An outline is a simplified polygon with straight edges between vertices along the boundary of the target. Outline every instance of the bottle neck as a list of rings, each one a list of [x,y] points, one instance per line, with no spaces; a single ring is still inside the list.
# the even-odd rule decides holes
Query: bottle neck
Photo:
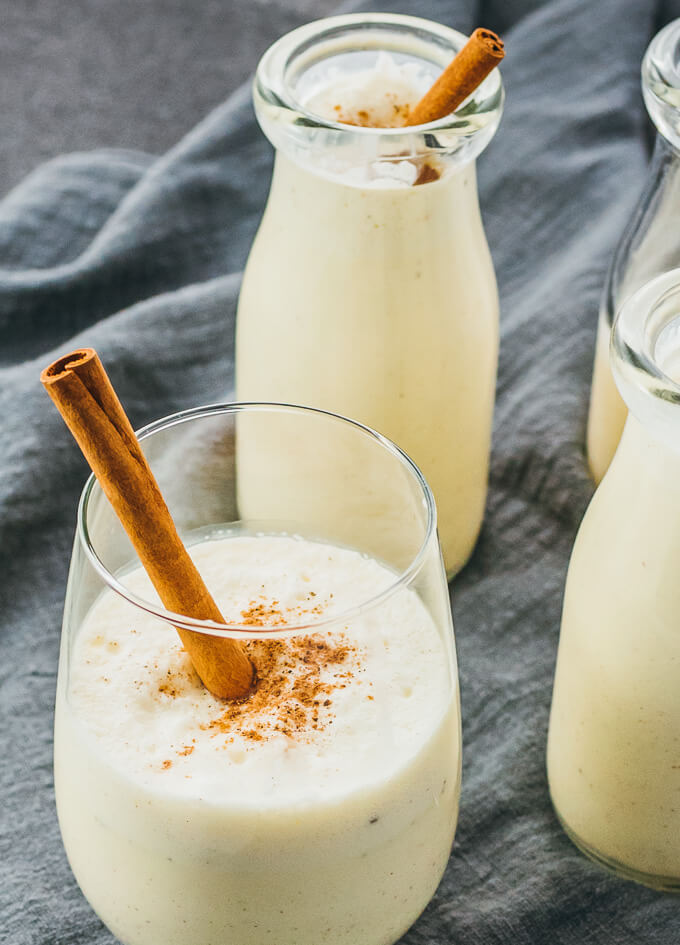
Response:
[[[614,500],[619,523],[619,535],[624,536],[626,527],[637,521],[642,528],[667,534],[674,547],[680,546],[680,452],[668,439],[659,437],[654,429],[644,424],[634,415],[629,413],[618,447],[602,482],[601,488],[606,491],[609,501]]]
[[[435,191],[440,197],[445,192],[459,192],[460,198],[472,198],[477,204],[476,163],[470,161],[453,166],[440,164],[436,157],[412,159],[402,156],[391,162],[367,160],[347,168],[343,162],[335,163],[327,153],[315,159],[313,153],[301,160],[299,154],[280,147],[276,152],[272,191],[293,186],[301,187],[321,199],[323,193],[337,188],[347,191],[360,191],[365,199],[374,199],[377,203],[391,196],[410,195],[407,199],[423,201],[434,196]]]
[[[621,308],[613,327],[610,352],[612,370],[619,390],[635,420],[644,428],[651,440],[663,444],[668,451],[680,455],[680,269],[674,269],[652,279],[631,295]]]
[[[351,244],[371,236],[371,245],[394,245],[394,252],[399,253],[399,243],[412,244],[414,251],[431,253],[434,234],[438,245],[449,245],[460,240],[471,244],[484,238],[477,194],[475,166],[470,164],[433,183],[407,187],[362,186],[352,182],[330,178],[293,162],[287,155],[280,153],[276,157],[272,182],[263,225],[265,231],[286,229],[291,239],[293,233],[321,234],[327,231],[332,220],[333,241]],[[326,239],[318,234],[318,238],[325,246]]]
[[[659,132],[656,136],[655,146],[644,189],[630,218],[617,248],[608,273],[602,299],[602,314],[610,329],[622,301],[655,276],[676,266],[680,260],[680,231],[675,225],[680,209],[680,153]]]

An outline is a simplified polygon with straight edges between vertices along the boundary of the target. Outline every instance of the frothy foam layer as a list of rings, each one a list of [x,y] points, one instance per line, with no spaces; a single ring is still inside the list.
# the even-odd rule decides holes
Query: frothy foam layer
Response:
[[[75,648],[71,681],[71,707],[101,751],[120,772],[158,792],[217,799],[226,796],[234,803],[262,805],[344,793],[388,778],[418,752],[444,715],[451,698],[443,647],[428,612],[414,593],[404,588],[383,604],[332,628],[312,633],[314,624],[345,612],[392,585],[396,576],[382,565],[353,551],[284,536],[227,538],[202,543],[189,550],[228,622],[260,628],[312,624],[311,635],[274,640],[256,639],[247,644],[260,678],[259,689],[249,702],[230,706],[204,690],[173,630],[108,591],[94,606]],[[126,586],[139,597],[155,599],[146,574],[138,569],[125,579]]]
[[[365,127],[380,127],[391,128],[404,126],[411,110],[432,84],[432,76],[426,70],[423,63],[412,61],[397,63],[388,53],[380,52],[373,68],[352,72],[342,72],[336,68],[330,68],[323,82],[313,88],[303,103],[306,108],[323,118]]]

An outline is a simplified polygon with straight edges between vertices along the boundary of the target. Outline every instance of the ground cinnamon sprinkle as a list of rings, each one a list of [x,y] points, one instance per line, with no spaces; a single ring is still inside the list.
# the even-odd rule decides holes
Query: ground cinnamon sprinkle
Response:
[[[183,694],[185,687],[182,683],[184,681],[168,669],[166,680],[160,683],[158,687],[159,692],[171,697],[175,698]]]
[[[349,125],[361,127],[377,127],[394,128],[406,126],[411,112],[411,107],[408,103],[402,104],[395,101],[392,104],[392,116],[389,121],[385,121],[381,109],[362,109],[351,112],[344,112],[340,103],[334,106],[337,121]],[[420,167],[414,186],[433,182],[440,178],[441,172],[430,163],[426,161]],[[379,122],[376,117],[376,111],[382,117]]]
[[[261,602],[252,601],[249,607],[241,612],[241,624],[247,626],[277,626],[288,622],[280,609],[277,609],[278,601],[274,600],[269,605],[264,598]]]
[[[414,182],[414,186],[432,182],[439,179],[441,175],[439,170],[431,165],[432,164],[426,162],[422,166],[416,179]]]
[[[378,105],[373,108],[365,108],[345,112],[342,105],[336,104],[333,108],[336,113],[335,117],[338,122],[358,127],[385,127],[394,128],[406,125],[411,111],[411,106],[407,103],[400,103],[395,100],[393,94],[389,93],[386,96],[391,105],[392,115],[390,120],[385,121],[382,108]],[[380,121],[376,118],[380,114]]]
[[[268,627],[284,626],[293,623],[303,622],[310,614],[319,615],[323,613],[324,607],[320,603],[313,606],[306,606],[300,605],[282,609],[278,600],[269,601],[263,594],[258,600],[252,600],[247,608],[241,611],[241,619],[237,621],[227,621],[241,626]],[[306,603],[317,596],[312,590],[308,595]]]
[[[287,640],[252,640],[245,646],[257,672],[258,684],[256,691],[244,702],[228,704],[220,715],[204,727],[218,734],[239,735],[249,741],[257,742],[276,734],[292,737],[304,737],[305,733],[322,730],[333,718],[331,710],[333,692],[345,686],[359,666],[359,650],[343,636],[319,633]]]
[[[217,738],[224,737],[225,747],[233,742],[235,735],[253,744],[280,735],[300,739],[333,723],[333,692],[346,687],[347,683],[361,667],[361,650],[342,633],[325,631],[286,639],[253,638],[244,645],[255,668],[258,682],[252,694],[245,701],[221,703],[214,718],[200,727]],[[271,600],[262,595],[250,603],[232,623],[244,626],[267,628],[299,624],[312,615],[322,614],[325,608],[314,591],[310,591],[305,600],[292,607],[285,607],[276,599]],[[190,690],[190,680],[185,671],[169,671],[158,686],[158,692],[167,698],[179,698]],[[187,756],[195,750],[193,744],[176,749],[177,756]],[[161,766],[166,769],[172,764],[169,760]]]

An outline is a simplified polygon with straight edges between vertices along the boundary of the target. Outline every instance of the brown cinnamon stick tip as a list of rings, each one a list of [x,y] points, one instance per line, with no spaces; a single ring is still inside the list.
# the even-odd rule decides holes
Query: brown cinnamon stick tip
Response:
[[[430,88],[410,112],[406,125],[411,126],[428,123],[448,116],[474,91],[502,60],[505,54],[504,42],[493,31],[478,27],[472,34],[463,47]]]
[[[503,40],[497,34],[490,30],[483,28],[477,28],[473,33],[471,37],[476,39],[483,44],[488,54],[499,60],[503,59],[505,55],[505,49]]]
[[[59,379],[70,372],[97,357],[96,351],[92,348],[83,348],[74,351],[57,359],[51,364],[42,370],[40,376],[40,380],[43,385],[47,385]]]

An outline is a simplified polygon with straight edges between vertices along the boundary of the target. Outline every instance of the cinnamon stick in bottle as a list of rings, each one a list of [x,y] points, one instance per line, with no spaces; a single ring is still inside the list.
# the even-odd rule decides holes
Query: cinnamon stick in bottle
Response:
[[[504,43],[494,32],[486,29],[478,28],[429,90],[410,112],[406,124],[410,126],[424,124],[449,115],[473,92],[504,57]]]
[[[62,415],[127,533],[164,606],[169,610],[187,617],[224,623],[224,619],[182,542],[160,490],[128,419],[97,354],[92,348],[82,348],[62,357],[41,372],[41,381]],[[218,698],[241,699],[248,695],[254,683],[254,669],[239,641],[177,627],[178,633],[203,684]]]

